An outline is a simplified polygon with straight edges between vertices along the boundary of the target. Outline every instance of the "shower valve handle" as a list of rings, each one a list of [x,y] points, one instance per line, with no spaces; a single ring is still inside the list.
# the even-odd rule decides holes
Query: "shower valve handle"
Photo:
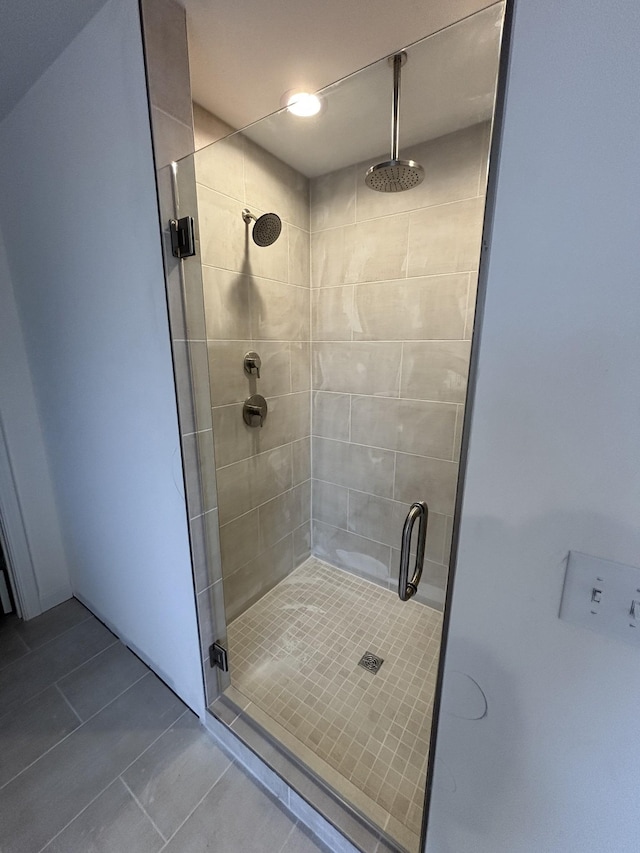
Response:
[[[252,351],[245,353],[244,360],[244,369],[247,374],[251,376],[255,373],[256,377],[260,378],[261,359],[257,352]]]
[[[244,421],[248,426],[253,428],[258,427],[262,427],[267,416],[268,408],[266,399],[260,395],[253,395],[245,401],[243,407],[243,417]]]

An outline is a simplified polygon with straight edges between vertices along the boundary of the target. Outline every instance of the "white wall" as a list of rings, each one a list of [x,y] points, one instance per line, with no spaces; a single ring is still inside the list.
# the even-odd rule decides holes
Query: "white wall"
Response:
[[[438,764],[427,849],[432,853],[624,853],[638,850],[640,659],[637,649],[561,622],[557,617],[567,552],[572,549],[639,566],[640,560],[640,98],[639,5],[633,0],[586,4],[580,0],[518,0],[483,328],[446,671],[447,676],[437,748]],[[476,722],[457,719],[453,671],[472,675],[487,694],[488,716]]]
[[[3,460],[0,500],[0,510],[7,539],[6,544],[16,581],[24,618],[30,618],[70,597],[71,589],[53,490],[29,368],[3,242],[0,233],[0,441],[5,445],[0,450]]]
[[[138,11],[136,0],[110,0],[0,126],[0,218],[49,456],[74,592],[148,660],[192,707],[201,707],[203,695],[185,510],[180,477],[180,455]]]

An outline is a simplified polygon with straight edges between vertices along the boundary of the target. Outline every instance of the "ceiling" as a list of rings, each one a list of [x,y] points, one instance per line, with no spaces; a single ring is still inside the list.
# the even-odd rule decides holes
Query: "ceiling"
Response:
[[[4,118],[38,79],[104,4],[105,0],[31,0],[8,0],[2,3],[2,24],[0,28],[0,120]]]
[[[193,99],[233,127],[241,128],[279,109],[282,93],[295,88],[316,91],[446,26],[490,5],[491,0],[276,0],[181,0],[187,11]]]
[[[501,4],[488,8],[421,41],[407,50],[408,58],[402,70],[400,129],[400,156],[412,156],[410,146],[459,130],[490,118],[493,110],[503,9]],[[389,159],[393,72],[385,58],[325,90],[322,97],[323,110],[314,118],[299,118],[284,110],[249,127],[246,133],[253,141],[308,177],[315,177],[370,158]]]

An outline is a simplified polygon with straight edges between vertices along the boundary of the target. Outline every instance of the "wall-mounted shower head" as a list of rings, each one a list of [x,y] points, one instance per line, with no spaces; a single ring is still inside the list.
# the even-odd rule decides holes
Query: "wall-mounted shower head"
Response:
[[[393,65],[394,82],[391,136],[391,156],[390,160],[371,166],[365,176],[365,183],[373,190],[380,192],[397,192],[409,190],[421,184],[424,178],[424,170],[422,166],[413,160],[398,160],[399,138],[400,77],[401,73],[401,67],[407,60],[407,53],[401,52],[389,58],[389,63]]]
[[[255,243],[261,247],[267,247],[273,245],[280,235],[282,227],[282,223],[280,217],[274,213],[266,213],[257,218],[249,209],[244,209],[242,213],[242,217],[247,226],[253,219],[254,223],[252,231],[252,236]]]

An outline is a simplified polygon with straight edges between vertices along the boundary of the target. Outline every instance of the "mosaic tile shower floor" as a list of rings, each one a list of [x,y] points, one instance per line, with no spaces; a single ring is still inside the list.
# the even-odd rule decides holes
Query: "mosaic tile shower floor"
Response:
[[[373,801],[380,812],[377,822],[383,829],[389,814],[415,835],[420,833],[432,710],[442,627],[442,613],[419,603],[400,601],[394,593],[322,562],[312,557],[227,627],[233,686],[265,713]],[[376,675],[357,665],[365,651],[385,659]]]

